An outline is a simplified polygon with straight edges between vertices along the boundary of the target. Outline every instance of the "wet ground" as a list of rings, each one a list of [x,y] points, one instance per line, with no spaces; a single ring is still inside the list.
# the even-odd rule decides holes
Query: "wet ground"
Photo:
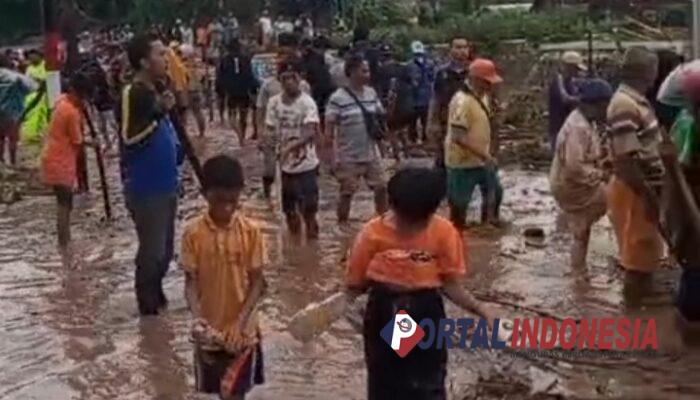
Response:
[[[136,241],[120,195],[116,158],[108,161],[110,184],[116,219],[108,224],[101,220],[103,209],[95,176],[91,194],[77,198],[73,234],[85,257],[83,265],[74,269],[63,268],[55,249],[54,204],[50,196],[32,196],[0,210],[0,392],[1,399],[207,399],[193,392],[192,347],[188,340],[190,318],[183,296],[183,274],[173,265],[165,284],[171,307],[163,317],[139,319],[133,292],[133,259]],[[513,165],[501,171],[506,190],[505,217],[514,223],[503,233],[476,228],[466,234],[471,259],[468,286],[482,299],[493,302],[504,317],[540,316],[581,318],[624,315],[656,318],[661,352],[651,359],[632,355],[617,359],[514,358],[504,352],[452,350],[448,386],[452,399],[582,398],[671,399],[700,398],[700,334],[679,325],[671,303],[678,270],[661,270],[647,286],[629,280],[607,260],[615,251],[614,238],[606,221],[596,225],[587,270],[573,272],[567,263],[569,236],[550,196],[545,172],[526,172]],[[372,197],[367,190],[358,195],[353,208],[351,228],[339,229],[335,223],[336,184],[326,175],[321,181],[321,237],[316,243],[299,243],[286,235],[281,214],[259,198],[259,155],[254,145],[239,149],[232,131],[218,129],[196,145],[201,155],[224,151],[240,156],[250,177],[243,212],[260,221],[266,237],[272,262],[265,274],[271,290],[261,306],[267,383],[251,392],[251,399],[365,399],[361,340],[348,323],[340,321],[314,341],[303,346],[284,331],[289,317],[309,303],[325,298],[341,287],[342,259],[354,232],[372,215]],[[203,205],[189,173],[185,172],[187,190],[178,213],[180,223],[201,210]],[[526,247],[521,232],[532,225],[546,232],[546,247]],[[450,307],[452,317],[464,314]]]

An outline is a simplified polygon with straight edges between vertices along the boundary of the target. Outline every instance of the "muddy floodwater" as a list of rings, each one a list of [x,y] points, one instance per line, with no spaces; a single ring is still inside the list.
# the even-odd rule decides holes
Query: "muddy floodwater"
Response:
[[[32,400],[97,399],[208,399],[193,392],[192,346],[188,338],[190,318],[183,295],[183,275],[174,262],[165,282],[170,309],[159,318],[141,319],[137,314],[133,288],[133,262],[136,240],[121,197],[116,158],[107,160],[116,220],[105,224],[96,176],[91,177],[92,193],[76,198],[73,236],[85,259],[76,269],[64,269],[56,252],[53,198],[45,195],[28,196],[20,202],[0,208],[0,399]],[[505,191],[504,217],[513,223],[504,233],[475,228],[465,235],[470,258],[468,286],[482,300],[491,301],[505,317],[541,316],[578,319],[607,316],[656,317],[659,352],[651,357],[632,355],[622,357],[566,359],[560,356],[514,357],[506,352],[451,350],[448,386],[451,399],[579,398],[584,399],[700,399],[700,334],[679,323],[672,305],[679,270],[665,268],[648,283],[632,282],[608,260],[615,252],[615,241],[607,220],[595,226],[587,270],[573,271],[568,264],[569,235],[548,190],[546,171],[525,171],[514,165],[501,170]],[[217,130],[195,144],[201,156],[225,150],[241,158],[249,178],[242,212],[260,221],[267,241],[271,263],[265,272],[270,290],[261,307],[267,383],[251,392],[250,399],[365,400],[362,338],[343,320],[308,344],[301,344],[284,331],[289,317],[312,301],[321,300],[341,287],[342,259],[355,232],[373,213],[371,193],[365,190],[356,196],[350,226],[341,228],[335,224],[336,184],[326,173],[321,179],[320,238],[316,243],[297,242],[286,235],[279,207],[271,208],[260,196],[260,157],[254,145],[238,148],[232,131]],[[180,202],[178,235],[185,221],[204,207],[188,170],[184,171],[186,192]],[[544,246],[526,246],[522,233],[526,227],[540,227],[547,233]],[[455,317],[466,316],[450,305],[447,313]]]

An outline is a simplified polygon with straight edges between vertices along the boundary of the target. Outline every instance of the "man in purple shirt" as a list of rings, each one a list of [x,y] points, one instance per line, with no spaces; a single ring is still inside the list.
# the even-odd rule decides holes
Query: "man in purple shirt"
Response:
[[[564,53],[561,60],[561,70],[556,75],[550,85],[549,90],[549,126],[548,135],[550,146],[553,152],[556,145],[557,135],[570,113],[574,110],[578,103],[578,91],[576,87],[576,79],[580,77],[581,72],[586,71],[587,69],[580,54],[572,51]]]

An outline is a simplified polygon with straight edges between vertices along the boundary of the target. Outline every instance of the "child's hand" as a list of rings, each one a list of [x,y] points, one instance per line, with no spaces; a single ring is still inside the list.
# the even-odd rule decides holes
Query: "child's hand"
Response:
[[[482,304],[481,309],[481,311],[482,317],[486,319],[488,324],[489,328],[493,330],[495,325],[495,321],[498,317],[496,311],[493,307],[486,305]]]

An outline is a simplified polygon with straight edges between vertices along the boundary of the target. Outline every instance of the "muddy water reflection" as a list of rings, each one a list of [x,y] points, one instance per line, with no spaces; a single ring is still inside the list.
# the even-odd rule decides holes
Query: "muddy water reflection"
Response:
[[[77,208],[74,235],[87,260],[76,270],[64,270],[55,254],[52,198],[39,196],[0,210],[0,307],[4,312],[0,325],[0,399],[189,399],[208,398],[193,393],[192,348],[188,340],[189,317],[182,294],[183,275],[173,267],[165,282],[171,308],[164,316],[149,320],[139,320],[133,295],[133,269],[131,261],[136,243],[118,191],[114,190],[118,219],[110,225],[98,224],[101,208],[97,194],[81,199]],[[567,264],[569,239],[547,190],[546,174],[505,171],[506,217],[515,223],[505,236],[481,230],[468,234],[471,262],[469,287],[482,297],[500,300],[502,314],[511,316],[530,315],[539,310],[555,315],[579,318],[622,314],[657,318],[662,349],[683,354],[652,360],[628,360],[612,365],[580,365],[559,360],[541,360],[537,363],[509,358],[501,354],[452,352],[448,386],[457,399],[481,379],[480,398],[520,398],[530,391],[531,377],[548,368],[557,371],[555,392],[566,397],[595,398],[691,398],[700,395],[696,377],[700,371],[698,348],[685,345],[672,310],[670,294],[678,274],[675,270],[660,272],[643,292],[631,295],[624,276],[610,265],[607,257],[614,253],[614,239],[606,222],[595,227],[589,266],[585,271],[571,271]],[[335,225],[336,184],[327,177],[322,178],[321,235],[316,243],[298,243],[286,235],[280,212],[263,202],[255,188],[259,187],[258,153],[252,147],[243,152],[234,149],[226,141],[200,144],[201,151],[210,154],[223,148],[236,152],[250,169],[250,186],[243,211],[260,221],[267,240],[272,263],[266,273],[271,291],[262,305],[267,384],[252,393],[251,399],[365,399],[361,340],[348,323],[339,322],[313,342],[302,346],[283,330],[289,317],[308,303],[330,295],[341,286],[342,260],[353,234],[373,212],[371,193],[365,191],[357,196],[350,226],[341,228]],[[547,234],[546,248],[527,248],[519,232],[527,226],[541,226]],[[204,206],[191,184],[178,214],[184,219],[195,214]],[[120,186],[114,162],[109,169],[113,189]],[[451,315],[462,316],[452,307],[448,308]],[[476,205],[470,217],[476,218]]]

